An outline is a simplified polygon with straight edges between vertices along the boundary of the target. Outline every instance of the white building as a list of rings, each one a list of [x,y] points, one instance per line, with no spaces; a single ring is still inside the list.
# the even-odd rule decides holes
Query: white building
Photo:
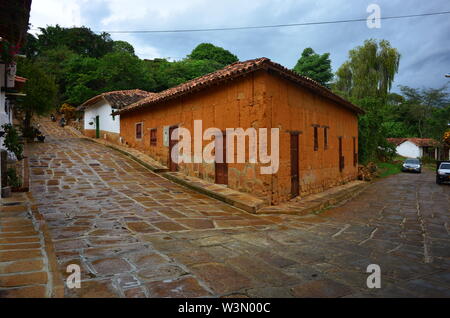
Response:
[[[22,95],[17,90],[26,80],[20,77],[21,81],[17,81],[16,72],[16,64],[14,61],[21,47],[23,47],[27,34],[31,5],[31,0],[17,0],[13,1],[0,1],[0,50],[4,53],[0,57],[0,125],[12,123],[13,118],[12,103],[15,97]],[[1,197],[6,196],[8,192],[7,178],[5,178],[6,162],[0,159]],[[4,149],[3,142],[4,138],[0,138],[0,149]]]
[[[439,156],[439,143],[433,139],[427,138],[388,138],[388,141],[396,146],[396,153],[401,156],[408,158],[421,158],[426,157],[438,160]]]
[[[113,110],[118,110],[142,99],[148,97],[155,93],[152,93],[136,89],[137,90],[127,90],[107,92],[96,96],[83,103],[78,109],[84,111],[84,134],[92,138],[102,138],[116,143],[120,143],[120,115],[112,116]]]
[[[8,94],[12,94],[11,90],[15,88],[16,70],[15,64],[11,65],[5,64],[0,64],[0,123],[0,127],[5,124],[12,124],[12,107],[13,103],[11,97],[8,98]],[[0,145],[1,149],[4,149],[3,142],[3,136],[0,139]]]

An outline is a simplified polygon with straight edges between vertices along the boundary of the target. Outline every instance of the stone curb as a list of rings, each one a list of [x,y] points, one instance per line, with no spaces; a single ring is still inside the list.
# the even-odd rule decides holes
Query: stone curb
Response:
[[[44,246],[43,248],[47,256],[49,273],[48,272],[49,278],[47,279],[51,280],[51,291],[49,296],[53,298],[64,298],[64,283],[60,273],[58,269],[58,265],[55,251],[49,230],[44,217],[39,211],[38,205],[35,201],[33,197],[31,192],[26,193],[30,203],[30,212],[36,221],[39,227],[39,231],[42,233],[44,240]],[[30,175],[29,165],[27,165],[27,173],[28,179]],[[25,151],[28,155],[28,151],[26,147]]]
[[[170,170],[167,168],[162,168],[153,166],[143,161],[137,157],[132,154],[114,146],[110,144],[105,144],[101,142],[96,141],[95,139],[84,136],[81,136],[82,139],[99,144],[119,152],[125,155],[153,172],[158,173],[166,172]]]
[[[39,227],[39,231],[42,233],[44,240],[44,249],[47,257],[48,263],[48,267],[49,271],[48,273],[51,284],[51,291],[49,297],[54,298],[64,298],[64,282],[58,269],[58,265],[56,256],[55,251],[51,237],[50,232],[43,216],[39,211],[38,205],[35,202],[30,192],[28,195],[32,204],[30,210],[34,217]]]
[[[195,185],[185,180],[174,175],[169,172],[160,174],[167,179],[190,189],[218,200],[245,211],[256,215],[258,208],[259,210],[263,205],[248,205],[245,201],[237,200],[213,191]]]
[[[322,200],[320,199],[308,201],[308,197],[305,197],[305,201],[299,201],[299,204],[303,203],[307,205],[303,207],[290,207],[284,210],[275,210],[271,211],[261,210],[257,211],[257,214],[263,215],[264,214],[279,214],[298,215],[303,216],[301,215],[313,214],[330,208],[339,206],[345,203],[351,199],[357,196],[367,189],[373,182],[366,182],[341,191],[332,195],[328,198]]]

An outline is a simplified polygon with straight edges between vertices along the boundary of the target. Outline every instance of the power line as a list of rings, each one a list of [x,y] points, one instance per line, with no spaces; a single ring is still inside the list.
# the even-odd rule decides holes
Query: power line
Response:
[[[367,20],[367,18],[360,18],[356,19],[335,20],[329,21],[310,22],[287,24],[253,26],[230,27],[216,28],[194,29],[185,29],[163,30],[122,30],[100,31],[94,31],[97,32],[104,32],[112,34],[128,34],[135,33],[133,34],[146,33],[173,33],[196,32],[226,31],[240,30],[257,29],[277,28],[316,25],[336,24],[345,23],[358,22],[362,22]],[[374,20],[388,20],[409,18],[431,16],[450,14],[450,11],[443,11],[437,12],[416,14],[395,16],[390,16],[377,18]]]

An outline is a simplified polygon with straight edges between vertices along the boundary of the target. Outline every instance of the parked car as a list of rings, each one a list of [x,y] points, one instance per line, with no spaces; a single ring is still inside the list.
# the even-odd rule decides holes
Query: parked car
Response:
[[[446,182],[450,182],[450,161],[442,161],[437,163],[436,178],[436,183],[439,184]]]
[[[421,173],[422,165],[419,159],[406,159],[403,164],[402,167],[402,171],[405,172],[414,172]]]

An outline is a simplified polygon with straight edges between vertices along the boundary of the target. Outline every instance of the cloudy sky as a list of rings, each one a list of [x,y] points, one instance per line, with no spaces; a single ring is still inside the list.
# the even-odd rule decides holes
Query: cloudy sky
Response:
[[[388,39],[392,46],[398,49],[402,56],[395,85],[406,85],[414,87],[440,87],[449,82],[443,75],[450,72],[450,15],[434,16],[382,21],[380,29],[369,29],[365,22],[305,26],[270,29],[223,31],[188,33],[113,34],[112,39],[128,41],[134,46],[137,54],[142,58],[169,57],[173,59],[182,59],[199,43],[208,42],[226,48],[243,60],[264,56],[288,67],[293,67],[305,47],[311,47],[318,53],[330,52],[334,71],[346,60],[349,50],[363,43],[366,38]],[[444,11],[450,11],[450,2],[446,0],[390,0],[386,1],[340,0],[197,0],[33,0],[30,22],[34,28],[57,24],[68,27],[84,25],[96,31],[193,29],[268,25],[364,18],[370,14],[365,11],[370,4],[375,3],[381,7],[381,16],[393,16]]]

